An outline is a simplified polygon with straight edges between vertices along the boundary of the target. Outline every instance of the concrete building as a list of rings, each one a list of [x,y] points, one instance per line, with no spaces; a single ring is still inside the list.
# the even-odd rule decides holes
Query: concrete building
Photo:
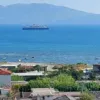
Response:
[[[11,86],[11,72],[6,69],[0,69],[0,86]]]
[[[15,68],[17,68],[18,64],[14,64],[6,63],[7,64],[2,64],[1,63],[0,68],[7,68],[9,70]]]
[[[33,91],[29,92],[22,92],[22,96],[20,96],[20,93],[16,96],[17,100],[80,100],[80,98],[81,92],[62,92],[56,91],[52,88],[35,88],[31,89]]]
[[[57,92],[52,88],[33,88],[32,91],[33,92],[29,95],[35,100],[53,100],[53,95]]]
[[[30,71],[30,72],[18,73],[12,73],[12,75],[16,75],[25,77],[26,76],[43,76],[44,74],[44,72],[42,71],[37,72],[39,71]]]
[[[32,99],[33,100],[79,100],[80,96],[81,93],[79,92],[62,92],[56,91],[52,88],[33,88],[32,90],[32,94],[31,92],[30,96]]]
[[[4,95],[8,93],[11,87],[11,72],[6,69],[0,69],[0,94],[3,94]]]
[[[44,66],[46,68],[47,65],[47,71],[53,71],[53,69],[52,69],[55,65],[56,64],[48,63],[31,63],[19,62],[8,62],[4,64],[0,64],[0,66],[5,66],[6,68],[6,65],[9,69],[11,67],[9,66],[18,67],[18,65],[25,66],[34,66],[39,65],[43,68]]]
[[[42,71],[37,72],[39,71],[29,71],[31,72],[18,73],[12,73],[12,75],[22,76],[24,79],[25,80],[27,81],[31,79],[37,79],[35,78],[44,76],[44,72]]]
[[[93,72],[98,73],[100,73],[100,64],[94,64],[93,67]]]
[[[96,79],[100,79],[100,64],[94,64],[93,67],[93,72],[95,73]]]
[[[60,96],[52,100],[76,100],[76,99],[70,96],[64,95],[62,96]]]

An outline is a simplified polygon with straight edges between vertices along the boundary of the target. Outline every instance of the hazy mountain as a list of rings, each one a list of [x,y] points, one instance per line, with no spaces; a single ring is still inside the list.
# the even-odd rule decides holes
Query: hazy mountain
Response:
[[[5,6],[0,6],[0,24],[100,24],[100,15],[98,14],[87,13],[85,12],[74,10],[66,7],[58,6],[47,4],[39,4],[33,3],[35,4],[16,4],[7,6],[3,7]]]

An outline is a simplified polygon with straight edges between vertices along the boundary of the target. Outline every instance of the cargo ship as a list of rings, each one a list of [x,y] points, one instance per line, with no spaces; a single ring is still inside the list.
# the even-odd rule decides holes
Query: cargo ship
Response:
[[[33,24],[32,26],[27,26],[23,27],[23,30],[46,30],[50,29],[46,26]]]

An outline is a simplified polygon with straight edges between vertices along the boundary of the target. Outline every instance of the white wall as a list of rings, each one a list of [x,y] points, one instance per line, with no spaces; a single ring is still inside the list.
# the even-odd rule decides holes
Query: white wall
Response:
[[[1,94],[3,95],[7,95],[8,92],[9,94],[9,90],[7,90],[1,89]]]
[[[11,75],[0,75],[0,85],[7,85],[11,86]]]

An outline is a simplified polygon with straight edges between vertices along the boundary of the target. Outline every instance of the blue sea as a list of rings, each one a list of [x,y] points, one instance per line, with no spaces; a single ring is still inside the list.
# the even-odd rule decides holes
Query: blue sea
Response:
[[[51,29],[47,30],[22,30],[23,26],[21,25],[0,25],[0,62],[3,61],[9,61],[14,62],[12,61],[18,62],[19,58],[20,59],[24,62],[34,62],[53,63],[66,63],[66,64],[83,62],[84,63],[90,63],[88,64],[99,63],[100,61],[100,27],[98,24],[97,26],[93,25],[70,25],[54,26],[50,25],[49,28]]]

